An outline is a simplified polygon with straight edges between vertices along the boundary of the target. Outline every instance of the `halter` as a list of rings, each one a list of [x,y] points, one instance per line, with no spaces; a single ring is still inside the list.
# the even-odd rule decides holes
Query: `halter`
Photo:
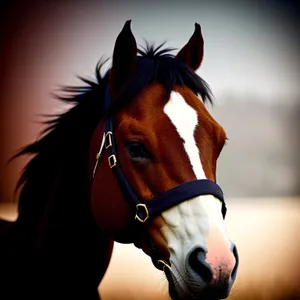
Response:
[[[146,201],[141,201],[128,182],[124,173],[119,165],[114,135],[112,115],[108,114],[105,120],[104,131],[100,148],[96,156],[96,161],[93,172],[93,178],[96,172],[99,161],[104,150],[107,150],[108,154],[108,163],[110,168],[113,172],[124,197],[129,204],[134,205],[135,209],[135,218],[138,222],[143,224],[150,219],[159,215],[168,209],[187,200],[200,195],[213,195],[221,201],[222,205],[221,211],[224,219],[226,214],[226,205],[221,188],[214,182],[208,179],[192,180],[179,185],[165,192],[159,194],[155,197]],[[105,104],[106,112],[111,105],[110,90],[107,86],[105,97]],[[156,268],[159,264],[163,265],[163,269],[166,267],[171,268],[164,260],[157,260],[155,261],[151,255],[152,260]],[[153,254],[157,252],[154,244],[149,237],[150,248]]]

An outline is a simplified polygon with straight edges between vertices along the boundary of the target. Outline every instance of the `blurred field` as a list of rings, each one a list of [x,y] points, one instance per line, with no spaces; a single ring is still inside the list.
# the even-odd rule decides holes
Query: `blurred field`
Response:
[[[242,199],[228,199],[228,212],[226,221],[229,235],[238,247],[240,258],[240,265],[237,279],[229,299],[234,300],[293,300],[300,299],[300,243],[299,239],[300,219],[300,198],[254,198]],[[130,245],[122,245],[116,243],[111,263],[99,289],[103,300],[152,299],[165,300],[169,299],[168,294],[167,283],[162,273],[153,267],[149,258],[141,251]],[[0,217],[12,220],[16,218],[16,205],[2,203],[0,207]]]

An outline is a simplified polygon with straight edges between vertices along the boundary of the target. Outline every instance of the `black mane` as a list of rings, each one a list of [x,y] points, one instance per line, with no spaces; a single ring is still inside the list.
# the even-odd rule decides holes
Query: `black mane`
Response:
[[[26,154],[34,155],[25,168],[17,184],[17,189],[23,186],[19,199],[19,212],[28,211],[33,214],[43,214],[50,197],[56,201],[71,201],[72,205],[78,205],[77,200],[81,203],[86,200],[85,190],[88,183],[86,178],[88,153],[89,144],[94,130],[104,114],[103,108],[105,91],[108,85],[108,76],[102,76],[101,74],[105,61],[101,60],[96,67],[96,81],[80,78],[88,86],[74,87],[67,87],[62,90],[68,95],[57,97],[62,101],[74,104],[71,109],[46,121],[47,127],[37,141],[30,144],[17,153],[13,158]],[[130,101],[143,89],[150,83],[155,82],[163,84],[166,89],[166,96],[169,95],[175,84],[186,85],[195,93],[200,96],[203,102],[207,101],[212,102],[211,92],[206,82],[180,61],[170,54],[171,48],[162,49],[163,44],[157,47],[146,43],[146,47],[138,50],[136,73],[130,78],[117,101],[114,101],[115,109],[118,109]],[[70,199],[65,199],[67,192]],[[81,195],[84,200],[80,200]]]
[[[138,50],[140,57],[152,60],[154,62],[154,66],[150,72],[152,74],[150,83],[156,81],[164,85],[166,89],[166,96],[168,97],[170,93],[173,88],[174,84],[185,85],[189,87],[194,93],[201,97],[204,104],[207,100],[212,104],[212,93],[208,84],[200,77],[188,67],[183,63],[175,58],[176,57],[169,52],[175,50],[174,48],[162,48],[164,45],[164,43],[155,48],[153,44],[150,44],[146,42],[146,46]],[[143,74],[138,74],[141,76]]]
[[[165,96],[168,98],[175,84],[181,85],[185,85],[191,89],[198,97],[199,95],[204,104],[207,100],[212,104],[212,93],[207,83],[187,66],[169,52],[175,49],[171,48],[162,48],[164,44],[162,44],[155,48],[153,45],[146,42],[146,46],[138,50],[137,66],[134,74],[126,84],[115,105],[120,108],[125,105],[147,86],[149,84],[155,82],[162,84],[166,90]]]

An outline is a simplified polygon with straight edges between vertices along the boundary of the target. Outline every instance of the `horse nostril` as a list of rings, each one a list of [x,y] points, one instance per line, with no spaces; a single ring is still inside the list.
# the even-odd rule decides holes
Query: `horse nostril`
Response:
[[[209,265],[205,260],[206,252],[201,248],[196,248],[189,254],[188,261],[188,266],[197,274],[201,277],[204,282],[208,282],[212,281],[213,273]]]
[[[235,258],[236,262],[231,274],[232,281],[233,280],[235,280],[236,276],[239,263],[239,257],[237,249],[237,248],[233,243],[233,247],[232,252]]]

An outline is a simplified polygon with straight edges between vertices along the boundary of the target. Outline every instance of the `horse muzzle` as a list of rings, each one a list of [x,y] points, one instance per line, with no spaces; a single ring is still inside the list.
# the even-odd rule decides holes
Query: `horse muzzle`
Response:
[[[236,246],[232,242],[231,257],[222,260],[218,260],[213,264],[207,262],[206,255],[207,254],[205,250],[199,247],[192,249],[186,257],[185,266],[185,270],[181,270],[171,260],[171,269],[167,268],[164,269],[169,282],[169,291],[170,295],[173,300],[185,300],[196,299],[211,300],[224,299],[228,297],[231,289],[236,277],[239,260]]]

